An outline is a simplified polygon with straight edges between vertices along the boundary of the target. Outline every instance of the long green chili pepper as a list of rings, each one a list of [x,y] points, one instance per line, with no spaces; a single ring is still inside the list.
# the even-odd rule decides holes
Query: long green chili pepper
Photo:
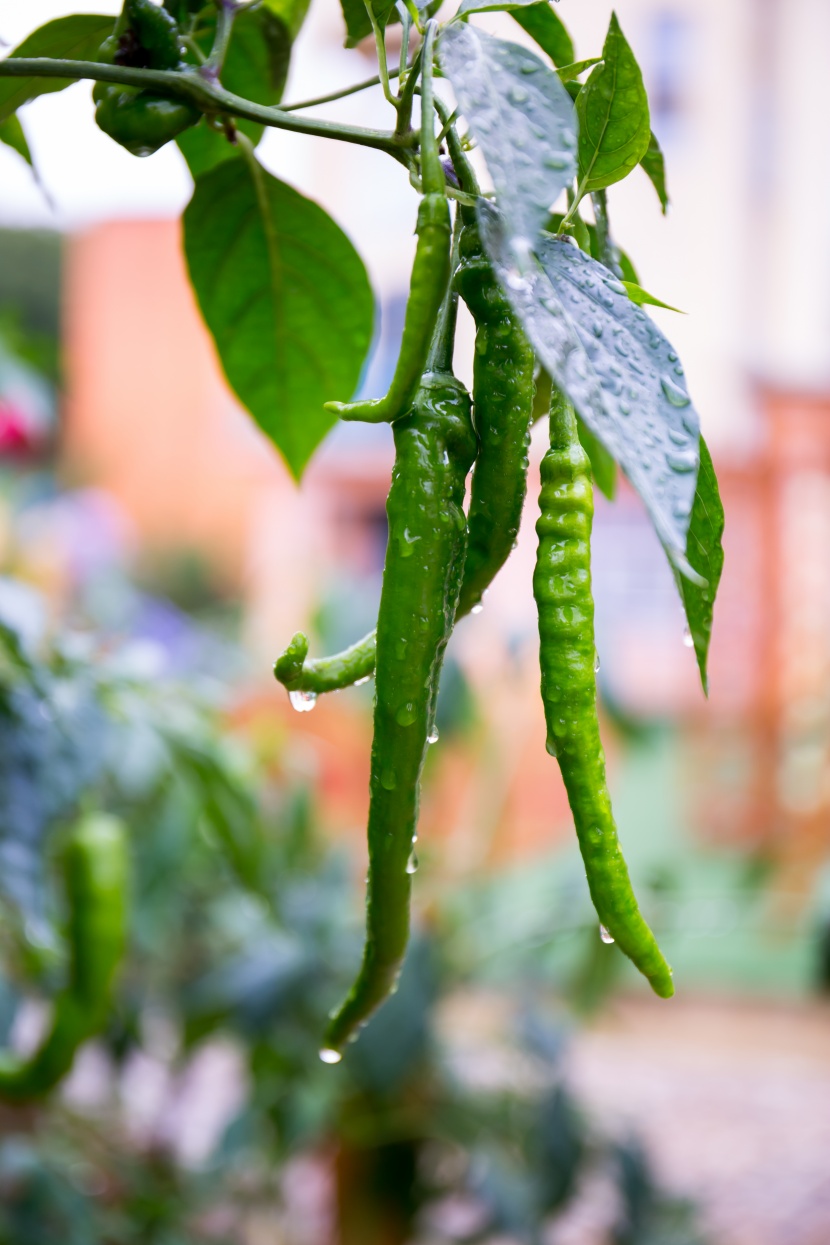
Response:
[[[605,760],[599,733],[596,702],[594,619],[590,564],[590,544],[593,510],[593,497],[589,461],[579,441],[574,411],[554,388],[550,415],[550,448],[542,461],[538,552],[533,584],[539,619],[542,692],[547,728],[547,750],[557,757],[571,807],[592,900],[602,926],[649,981],[657,995],[669,998],[674,992],[671,971],[637,905],[615,827],[605,775]]]
[[[56,1000],[50,1031],[34,1054],[24,1059],[5,1052],[0,1057],[0,1099],[23,1101],[45,1095],[70,1071],[78,1047],[99,1030],[105,1022],[114,979],[122,958],[126,935],[127,887],[127,837],[122,823],[105,815],[86,816],[74,827],[67,844],[63,862],[63,874],[69,908],[68,937],[70,948],[69,982]]]
[[[526,490],[534,385],[534,354],[482,250],[474,213],[467,209],[460,241],[461,262],[454,281],[476,322],[473,393],[475,427],[480,442],[473,474],[468,515],[469,543],[458,615],[464,615],[477,606],[484,592],[508,558],[518,536]]]
[[[534,355],[498,284],[482,250],[473,212],[461,211],[465,222],[460,239],[461,262],[453,280],[474,316],[477,325],[473,391],[474,424],[480,441],[472,478],[468,519],[468,546],[457,619],[472,611],[510,554],[517,537],[525,496],[533,396]],[[374,630],[347,649],[330,657],[307,661],[308,640],[298,632],[275,665],[275,675],[299,704],[322,693],[341,689],[371,676],[375,663],[376,637]]]
[[[456,296],[449,293],[428,360],[429,366],[408,412],[393,423],[396,456],[387,508],[389,532],[378,620],[375,699],[368,830],[367,934],[362,966],[352,990],[327,1027],[321,1058],[335,1063],[343,1048],[394,988],[408,943],[412,861],[417,826],[420,778],[432,725],[435,697],[444,651],[454,623],[466,549],[466,523],[463,508],[465,481],[476,451],[469,394],[451,372]]]
[[[450,277],[450,213],[444,176],[435,135],[431,70],[437,22],[429,21],[426,28],[422,52],[423,75],[422,80],[421,165],[423,196],[419,206],[416,230],[418,240],[411,278],[402,340],[395,372],[386,396],[381,399],[345,403],[331,402],[325,404],[325,409],[334,412],[343,419],[373,422],[391,421],[399,417],[410,405],[425,368],[433,330]]]

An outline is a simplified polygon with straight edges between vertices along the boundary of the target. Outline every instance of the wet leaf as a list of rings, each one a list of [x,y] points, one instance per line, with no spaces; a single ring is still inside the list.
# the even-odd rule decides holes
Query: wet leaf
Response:
[[[544,234],[536,250],[541,264],[524,279],[516,270],[498,211],[485,200],[478,201],[482,237],[499,278],[539,358],[574,405],[581,419],[620,465],[643,500],[673,564],[697,579],[698,575],[687,563],[685,553],[698,465],[699,420],[686,389],[682,367],[670,343],[642,309],[633,305],[620,281],[568,240]]]
[[[635,282],[623,279],[621,282],[625,288],[631,301],[639,306],[646,305],[652,305],[675,312],[682,315],[686,314],[685,312],[664,302],[652,295],[637,284]]]
[[[676,577],[696,655],[704,692],[708,695],[708,676],[707,665],[713,618],[714,603],[722,572],[724,557],[722,542],[725,520],[717,479],[707,445],[701,436],[700,441],[700,464],[686,547],[687,560],[705,581],[705,585],[698,585],[681,576]]]
[[[447,26],[438,45],[442,69],[452,84],[459,105],[485,158],[511,238],[525,253],[547,220],[551,205],[573,180],[576,170],[576,120],[572,102],[557,75],[534,54],[518,45],[498,39],[462,22]]]

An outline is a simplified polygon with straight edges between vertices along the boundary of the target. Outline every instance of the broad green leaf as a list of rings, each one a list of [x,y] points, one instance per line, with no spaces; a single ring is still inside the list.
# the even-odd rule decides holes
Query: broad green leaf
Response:
[[[291,42],[295,39],[303,24],[308,11],[310,0],[262,0],[262,7],[277,18],[287,31]]]
[[[276,444],[297,479],[317,446],[335,421],[322,407],[327,400],[353,396],[373,331],[374,302],[365,269],[351,242],[323,209],[265,171],[253,157],[225,162],[198,179],[184,218],[184,249],[194,290],[230,385],[266,435]]]
[[[649,145],[640,163],[656,190],[662,209],[662,214],[666,214],[670,200],[667,191],[664,155],[654,134],[651,131]]]
[[[699,419],[689,397],[676,352],[644,310],[631,303],[623,285],[602,266],[568,240],[543,234],[537,249],[540,266],[523,279],[517,278],[505,227],[495,206],[481,199],[478,206],[482,238],[499,279],[540,360],[575,407],[582,420],[616,460],[642,498],[673,565],[698,579],[685,556],[698,464]]]
[[[557,67],[569,65],[574,62],[575,52],[573,43],[562,21],[554,11],[550,3],[543,2],[512,10],[511,15],[514,19],[549,57]]]
[[[77,14],[46,23],[25,39],[10,55],[25,58],[33,57],[96,61],[102,43],[112,33],[114,22],[112,16]],[[1,78],[0,83],[0,120],[4,120],[24,104],[40,95],[62,90],[73,84],[71,79],[21,78]]]
[[[577,98],[576,105],[579,123],[579,181],[581,194],[595,191],[621,180],[641,161],[649,146],[650,130],[648,101],[639,66],[620,28],[616,14],[612,14],[600,64],[592,72]]]
[[[613,457],[595,435],[590,430],[581,418],[577,418],[577,428],[580,442],[590,461],[592,475],[595,484],[607,499],[613,500],[616,492],[616,463]]]
[[[236,18],[221,78],[224,87],[233,93],[258,104],[271,105],[279,103],[286,80],[292,44],[287,26],[271,13],[260,10],[245,11]],[[204,118],[198,125],[184,132],[177,141],[194,179],[218,164],[237,155],[236,149],[223,132],[212,129]],[[233,123],[256,144],[264,132],[264,126],[245,120]],[[206,50],[212,42],[214,21],[205,25]]]
[[[340,0],[347,31],[345,47],[354,47],[364,39],[372,35],[372,25],[363,0]],[[373,10],[381,27],[400,21],[393,0],[372,0]]]
[[[616,253],[623,276],[623,283],[628,282],[634,285],[638,285],[638,276],[630,257],[624,249],[615,243]],[[586,222],[590,243],[590,255],[601,263],[599,236],[595,224],[591,222]],[[546,227],[546,232],[556,234],[564,218],[562,213],[552,213]]]
[[[700,586],[681,576],[676,577],[696,655],[704,692],[708,695],[708,681],[707,664],[715,599],[721,576],[724,558],[722,542],[725,520],[715,472],[707,445],[701,435],[700,442],[700,464],[686,547],[686,555],[689,563],[706,582]]]
[[[675,312],[679,314],[687,314],[677,308],[662,301],[649,293],[636,283],[623,279],[621,283],[625,288],[628,295],[632,302],[639,306],[646,305],[652,305]]]
[[[22,126],[17,116],[13,114],[3,121],[0,121],[0,142],[16,151],[30,167],[33,167],[31,152]]]
[[[555,73],[534,54],[516,44],[497,39],[465,23],[453,23],[444,29],[439,46],[440,65],[451,83],[459,105],[487,163],[511,237],[527,252],[547,219],[551,205],[574,178],[576,167],[575,113],[570,98]]]

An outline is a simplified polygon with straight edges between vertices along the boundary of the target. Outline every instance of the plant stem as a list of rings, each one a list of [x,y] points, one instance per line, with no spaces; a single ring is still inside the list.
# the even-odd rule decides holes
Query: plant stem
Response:
[[[132,86],[154,88],[164,95],[189,100],[204,112],[224,114],[249,120],[274,128],[352,143],[383,151],[409,168],[413,160],[408,150],[415,144],[414,136],[339,124],[323,120],[299,118],[281,108],[260,105],[244,99],[207,80],[197,71],[140,69],[88,61],[8,57],[0,61],[0,77],[69,79],[74,80],[88,79]]]
[[[399,2],[396,6],[401,21],[402,33],[402,38],[399,68],[399,76],[404,80],[408,59],[409,45],[412,22],[411,14],[405,5]]]
[[[317,97],[291,104],[280,104],[281,109],[286,112],[297,111],[338,100],[367,89],[380,85],[381,81],[379,74],[356,84]],[[389,70],[389,79],[398,77],[402,70]]]
[[[452,368],[457,317],[458,295],[451,277],[435,326],[426,365],[426,371],[452,372]],[[454,273],[458,263],[458,248],[460,232],[460,216],[456,209],[453,233],[450,273]]]
[[[409,133],[411,126],[412,107],[422,55],[422,47],[419,47],[411,63],[409,71],[401,87],[398,97],[398,120],[395,132],[400,138]]]
[[[422,49],[421,102],[421,174],[424,194],[444,192],[446,180],[440,158],[435,132],[433,78],[433,67],[434,45],[438,25],[434,19],[430,19],[427,24]]]
[[[379,69],[379,76],[385,98],[394,108],[398,109],[398,99],[391,89],[387,61],[385,39],[385,33],[381,28],[377,20],[371,0],[366,0],[365,7],[371,23],[375,40]]]
[[[449,106],[439,97],[434,96],[434,106],[441,119],[451,160],[462,189],[467,195],[480,196],[480,189],[476,175],[464,149],[453,121]]]
[[[222,0],[218,7],[215,36],[210,55],[206,63],[199,71],[210,80],[215,81],[219,78],[225,59],[232,31],[234,21],[238,11],[232,0]]]

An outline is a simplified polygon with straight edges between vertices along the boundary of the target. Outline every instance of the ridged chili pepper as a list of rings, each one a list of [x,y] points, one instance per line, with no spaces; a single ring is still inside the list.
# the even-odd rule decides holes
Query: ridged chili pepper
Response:
[[[657,995],[668,998],[674,993],[671,971],[637,905],[616,830],[605,775],[605,760],[598,727],[595,670],[594,607],[591,587],[590,544],[593,510],[593,495],[588,458],[579,441],[574,411],[554,388],[550,421],[550,448],[542,460],[538,553],[533,584],[539,619],[541,680],[549,752],[558,760],[573,817],[593,904],[604,929],[649,981]]]
[[[185,100],[164,97],[155,90],[98,82],[93,89],[96,123],[110,137],[136,156],[149,156],[200,120],[201,112]],[[101,61],[138,68],[173,70],[181,64],[178,25],[169,12],[148,0],[127,0],[113,35],[103,45],[99,55]]]
[[[419,207],[416,231],[418,240],[412,272],[403,333],[396,370],[385,398],[347,403],[330,402],[324,407],[346,420],[381,422],[395,420],[409,407],[425,369],[433,330],[449,280],[450,272],[451,224],[443,170],[435,140],[431,71],[436,23],[427,23],[422,54],[425,70],[422,80],[421,168],[423,195]]]
[[[448,291],[429,355],[428,368],[409,411],[393,424],[396,455],[387,507],[389,531],[378,620],[374,720],[368,828],[367,931],[362,965],[352,990],[327,1027],[321,1058],[332,1062],[394,988],[405,954],[409,931],[409,907],[418,815],[420,778],[433,722],[437,689],[444,652],[455,621],[466,550],[465,482],[476,451],[469,393],[451,373],[457,295]]]
[[[79,1045],[99,1031],[106,1019],[114,979],[123,956],[126,934],[128,860],[126,831],[121,822],[105,815],[86,816],[74,827],[67,844],[62,868],[69,909],[68,936],[70,959],[68,983],[56,1000],[51,1028],[38,1050],[25,1060],[7,1053],[0,1055],[0,1098],[19,1102],[45,1095],[69,1072]]]
[[[534,355],[497,282],[492,269],[482,250],[474,215],[467,210],[459,244],[461,261],[453,280],[473,315],[477,326],[473,389],[473,415],[479,446],[472,478],[468,519],[468,546],[457,618],[465,616],[479,603],[483,594],[508,557],[517,538],[526,491],[530,427],[533,411]],[[342,689],[370,676],[374,668],[376,637],[374,630],[349,648],[330,657],[307,661],[308,640],[298,632],[275,665],[275,675],[288,691],[302,698]]]

